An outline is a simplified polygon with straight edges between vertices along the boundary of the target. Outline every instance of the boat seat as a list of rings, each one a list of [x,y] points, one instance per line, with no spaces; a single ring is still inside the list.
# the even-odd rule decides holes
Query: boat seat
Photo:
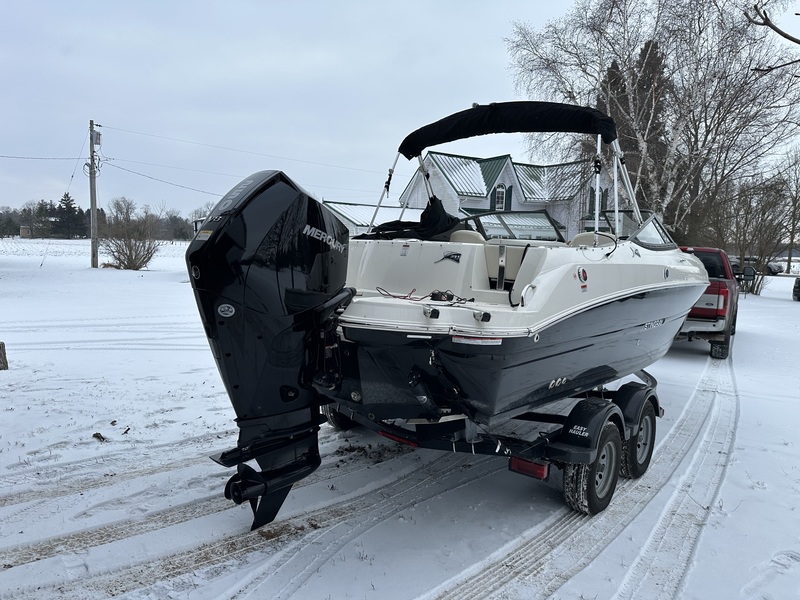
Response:
[[[450,235],[449,241],[453,242],[472,243],[485,244],[485,239],[478,231],[463,229],[465,230],[459,230],[453,231]]]
[[[584,246],[594,247],[595,234],[592,230],[588,232],[582,232],[575,235],[570,242],[569,245],[573,247]],[[616,238],[613,234],[607,233],[601,233],[597,235],[597,246],[614,246]]]

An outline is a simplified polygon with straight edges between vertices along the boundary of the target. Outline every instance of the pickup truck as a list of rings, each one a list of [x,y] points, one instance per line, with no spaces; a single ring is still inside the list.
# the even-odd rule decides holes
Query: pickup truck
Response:
[[[677,339],[687,339],[691,341],[695,338],[704,339],[710,342],[710,354],[712,358],[724,359],[728,357],[731,345],[731,336],[735,334],[738,311],[739,285],[727,254],[722,249],[705,247],[680,247],[685,252],[693,254],[705,265],[709,279],[709,286],[690,311],[685,322],[678,334]]]

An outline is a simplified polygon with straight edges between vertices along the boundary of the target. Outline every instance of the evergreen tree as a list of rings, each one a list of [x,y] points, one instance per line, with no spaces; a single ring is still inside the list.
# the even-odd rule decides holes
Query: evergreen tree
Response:
[[[56,209],[56,220],[54,221],[53,234],[59,237],[70,239],[78,235],[80,227],[80,222],[77,208],[72,197],[66,192],[62,197]]]

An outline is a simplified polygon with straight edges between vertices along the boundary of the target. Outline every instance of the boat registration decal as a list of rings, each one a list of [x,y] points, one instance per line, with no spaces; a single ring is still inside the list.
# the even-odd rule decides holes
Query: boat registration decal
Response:
[[[458,343],[476,345],[502,345],[502,338],[485,338],[458,336],[453,336],[451,340],[455,343]]]
[[[644,324],[643,329],[646,330],[653,329],[661,326],[665,323],[666,319],[662,318],[657,320],[648,322]]]

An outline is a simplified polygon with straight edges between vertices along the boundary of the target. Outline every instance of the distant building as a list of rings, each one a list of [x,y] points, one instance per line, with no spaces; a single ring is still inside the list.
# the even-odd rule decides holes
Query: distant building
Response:
[[[20,238],[30,238],[32,237],[31,226],[22,225],[20,226],[20,230],[19,232]]]
[[[374,225],[399,220],[419,222],[420,216],[424,208],[403,208],[395,205],[391,206],[382,205],[378,210],[377,216],[375,216],[376,206],[371,205],[324,201],[324,205],[332,211],[348,228],[351,237],[367,231],[374,216]]]
[[[595,178],[591,161],[581,161],[551,165],[535,165],[514,162],[509,154],[485,159],[428,151],[423,162],[430,175],[430,184],[434,193],[442,202],[449,214],[460,216],[493,210],[514,211],[532,211],[544,209],[563,226],[565,237],[570,238],[579,232],[593,229],[594,197]],[[422,174],[418,170],[398,199],[401,205],[420,210],[427,204],[428,194]],[[602,175],[601,191],[603,198],[601,210],[607,208],[609,183],[608,174],[604,171]]]

